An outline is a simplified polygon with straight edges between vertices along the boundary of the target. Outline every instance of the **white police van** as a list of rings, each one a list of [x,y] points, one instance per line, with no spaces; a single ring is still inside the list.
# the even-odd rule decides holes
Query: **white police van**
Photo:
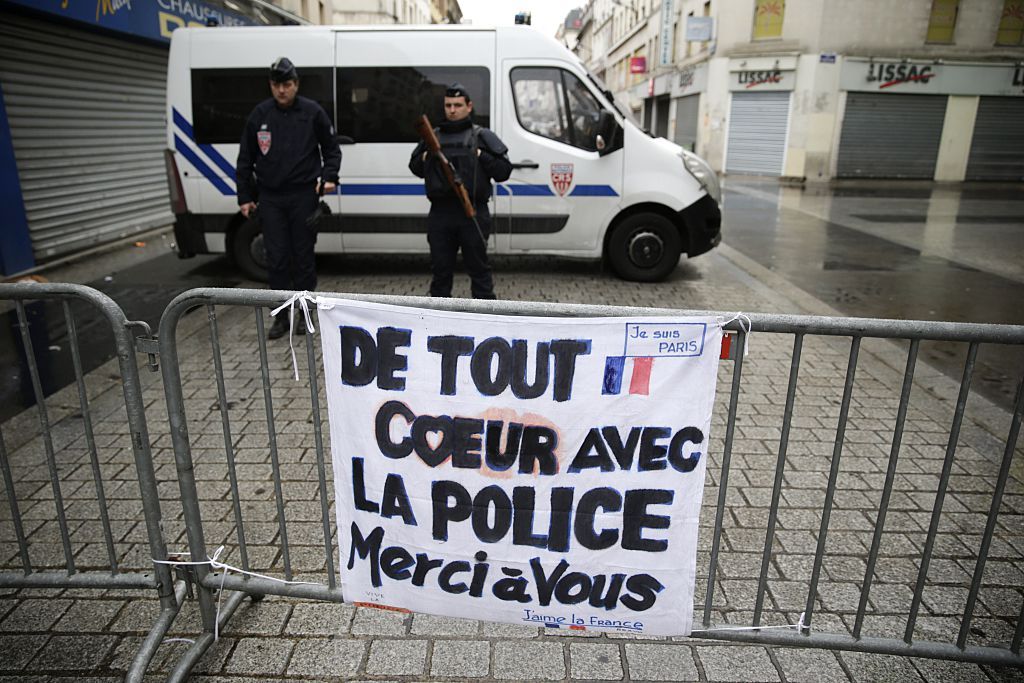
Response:
[[[486,29],[471,27],[301,27],[187,28],[173,31],[168,69],[167,156],[177,247],[183,257],[204,253],[229,253],[249,277],[265,278],[265,260],[259,227],[238,213],[234,168],[243,124],[255,104],[269,96],[268,67],[277,57],[286,56],[298,66],[301,95],[317,100],[335,123],[343,153],[339,191],[326,199],[334,214],[319,223],[317,250],[324,253],[427,253],[425,227],[428,204],[421,181],[407,170],[408,159],[418,139],[413,124],[422,113],[440,123],[445,83],[460,82],[472,94],[475,121],[492,129],[506,144],[515,169],[508,180],[496,185],[492,206],[491,254],[542,254],[605,259],[621,278],[639,281],[663,280],[675,267],[682,252],[691,257],[708,251],[720,242],[719,183],[705,161],[663,138],[653,138],[636,126],[569,50],[525,25]]]

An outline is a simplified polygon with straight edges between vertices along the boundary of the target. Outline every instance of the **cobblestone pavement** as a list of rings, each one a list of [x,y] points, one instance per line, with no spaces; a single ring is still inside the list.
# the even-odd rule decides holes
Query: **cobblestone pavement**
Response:
[[[735,644],[692,638],[640,638],[395,613],[269,596],[258,604],[246,600],[194,672],[194,680],[356,680],[427,681],[590,680],[667,681],[1022,680],[1021,671],[926,659]],[[865,342],[861,352],[812,627],[844,635],[852,631],[888,460],[907,346],[888,342]],[[0,598],[0,681],[27,681],[72,677],[82,681],[119,679],[158,611],[157,601],[143,591],[7,590]],[[744,365],[712,617],[715,624],[750,624],[773,485],[793,337],[755,333]],[[850,344],[849,339],[806,338],[765,602],[764,624],[795,624],[804,608],[821,519]],[[755,312],[829,312],[726,247],[679,266],[667,283],[622,283],[592,264],[545,258],[495,262],[499,296],[510,299]],[[956,397],[956,385],[924,365],[918,368],[863,635],[902,638],[930,518]],[[972,397],[961,436],[914,638],[951,643],[957,635],[1009,425],[1008,414]],[[283,560],[252,309],[217,309],[231,427],[251,567],[281,576]],[[286,339],[270,344],[273,403],[292,570],[298,580],[325,581],[325,564],[308,380],[293,381]],[[179,333],[180,365],[208,546],[226,545],[225,562],[239,564],[222,428],[205,314],[201,309],[185,318]],[[108,364],[88,377],[95,434],[118,560],[123,568],[147,568],[149,555],[116,367]],[[1021,611],[1024,549],[1024,460],[1018,446],[971,630],[971,644],[1006,644]],[[74,388],[48,402],[76,565],[102,569],[107,558]],[[38,425],[31,411],[2,426],[33,566],[63,567],[63,553]],[[424,257],[324,260],[320,290],[408,295],[425,293],[429,274]],[[144,393],[169,549],[185,549],[174,463],[160,376],[143,372]],[[733,362],[721,364],[698,556],[697,610],[703,609]],[[188,602],[150,668],[153,680],[161,680],[200,629],[195,603]],[[22,567],[7,500],[0,507],[0,570],[17,571]],[[458,277],[456,295],[468,296],[467,278]]]

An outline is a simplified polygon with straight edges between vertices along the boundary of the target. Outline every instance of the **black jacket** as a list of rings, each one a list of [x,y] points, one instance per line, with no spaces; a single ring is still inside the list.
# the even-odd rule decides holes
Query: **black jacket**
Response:
[[[272,97],[258,104],[248,118],[241,140],[236,172],[239,205],[258,199],[260,193],[283,194],[309,188],[312,192],[317,177],[337,183],[341,160],[341,151],[335,142],[333,126],[323,108],[313,100],[298,95],[293,106],[287,110],[280,109]]]
[[[455,122],[445,122],[435,129],[443,154],[452,163],[475,205],[486,204],[492,193],[492,181],[503,182],[511,175],[512,167],[507,155],[508,149],[491,130],[476,125],[468,118]],[[413,151],[409,164],[412,173],[425,180],[426,193],[432,203],[459,203],[445,177],[438,158],[430,153],[424,162],[425,143],[421,141]]]

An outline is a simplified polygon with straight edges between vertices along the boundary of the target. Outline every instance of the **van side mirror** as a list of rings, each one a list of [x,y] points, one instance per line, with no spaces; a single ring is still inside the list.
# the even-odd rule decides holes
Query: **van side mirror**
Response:
[[[334,140],[337,145],[350,145],[355,144],[355,140],[351,137],[346,135],[336,135]]]
[[[595,136],[595,148],[601,156],[613,152],[616,147],[614,138],[616,134],[618,125],[613,115],[606,110],[601,110],[597,124],[597,132]]]

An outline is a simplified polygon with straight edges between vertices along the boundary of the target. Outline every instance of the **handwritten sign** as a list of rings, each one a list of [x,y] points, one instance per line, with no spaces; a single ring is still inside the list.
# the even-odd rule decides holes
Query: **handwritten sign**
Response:
[[[390,609],[563,628],[669,635],[687,635],[692,621],[697,535],[721,337],[721,326],[712,319],[569,319],[461,314],[320,298],[319,307],[335,481],[341,580],[346,601]]]
[[[666,357],[677,356],[700,356],[703,351],[703,344],[707,326],[703,323],[633,323],[627,325],[624,356]]]

